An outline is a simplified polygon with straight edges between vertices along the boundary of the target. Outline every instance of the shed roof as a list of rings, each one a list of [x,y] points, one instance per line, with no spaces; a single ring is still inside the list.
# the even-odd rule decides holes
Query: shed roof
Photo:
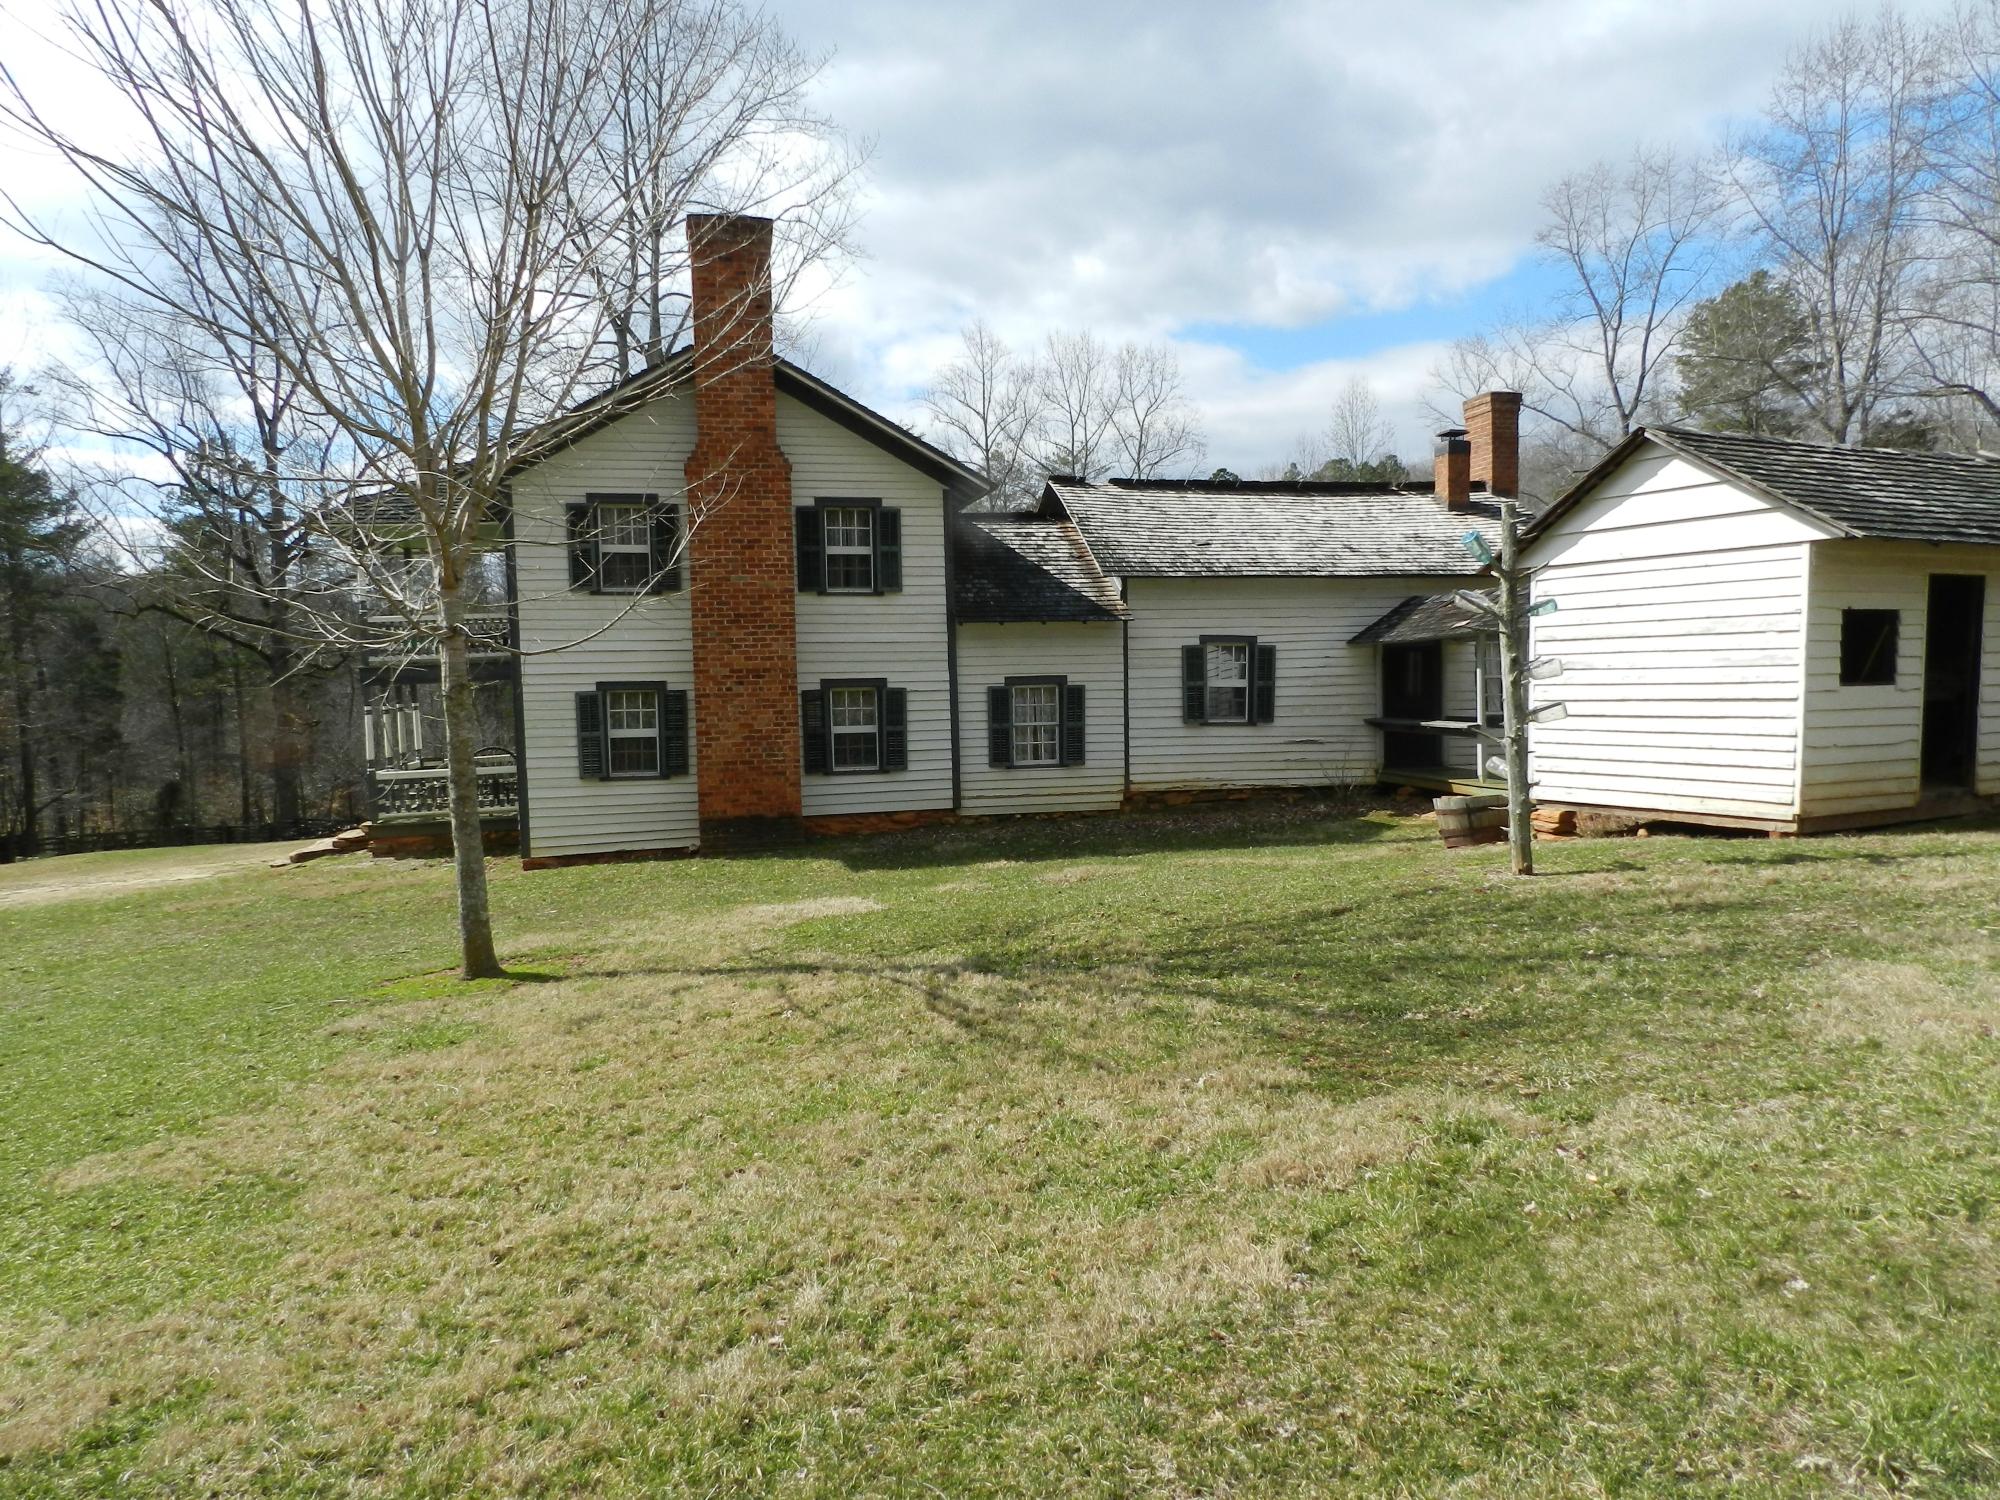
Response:
[[[1637,448],[1650,441],[1770,500],[1785,504],[1851,537],[2000,545],[2000,462],[1983,455],[1837,446],[1759,436],[1709,433],[1682,427],[1656,426],[1638,429],[1528,527],[1528,535],[1538,535],[1578,503]]]
[[[1479,498],[1470,512],[1452,512],[1428,493],[1380,484],[1173,482],[1118,480],[1088,483],[1058,477],[1048,481],[1042,512],[1072,518],[1104,572],[1117,577],[1322,577],[1399,575],[1474,576],[1484,568],[1460,540],[1472,530],[1497,547],[1497,505]]]
[[[960,621],[1013,623],[1115,620],[1125,618],[1128,612],[1115,584],[1104,576],[1072,522],[1019,515],[961,516],[956,541],[956,616]]]
[[[1460,602],[1452,593],[1410,596],[1349,639],[1350,645],[1420,643],[1438,640],[1466,638],[1497,633],[1498,626],[1493,617]]]

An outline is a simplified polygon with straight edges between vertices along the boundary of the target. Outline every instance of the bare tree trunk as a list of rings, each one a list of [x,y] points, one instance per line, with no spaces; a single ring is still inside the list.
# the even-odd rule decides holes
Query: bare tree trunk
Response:
[[[439,648],[447,754],[449,808],[457,893],[462,977],[469,979],[503,977],[504,971],[497,957],[492,932],[475,762],[479,726],[469,654],[461,579],[447,565],[442,600],[445,629]]]
[[[244,687],[241,654],[231,653],[231,682],[235,713],[238,761],[239,805],[239,825],[247,827],[252,821],[252,773],[247,720],[247,705]]]

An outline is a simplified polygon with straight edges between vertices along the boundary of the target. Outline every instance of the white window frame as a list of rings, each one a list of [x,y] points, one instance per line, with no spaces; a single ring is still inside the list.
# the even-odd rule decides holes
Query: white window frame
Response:
[[[878,771],[881,765],[881,735],[882,691],[873,685],[845,685],[827,687],[825,707],[828,735],[828,770],[834,773]],[[842,741],[865,745],[866,761],[842,762]],[[865,722],[841,724],[843,713],[852,714],[865,709]],[[843,698],[851,700],[843,706]]]
[[[598,569],[598,589],[604,593],[637,593],[643,591],[652,574],[652,519],[650,509],[641,502],[599,503],[593,519],[597,535]],[[613,556],[637,556],[641,559],[640,576],[636,581],[615,583],[607,582],[607,560]],[[636,543],[629,538],[635,526],[639,537]]]
[[[877,573],[876,547],[877,520],[874,507],[865,505],[826,505],[819,508],[822,548],[822,583],[828,593],[874,593]],[[866,579],[863,583],[835,583],[835,557],[864,559]],[[850,539],[836,543],[836,530],[846,532]],[[850,538],[858,534],[859,542]]]
[[[1202,641],[1204,669],[1203,722],[1222,724],[1251,723],[1254,645],[1250,640]],[[1217,692],[1241,694],[1241,708],[1233,712],[1217,713]],[[1239,669],[1226,678],[1219,678],[1216,669],[1219,660]]]
[[[1010,684],[1010,742],[1011,764],[1017,767],[1058,766],[1062,764],[1062,744],[1064,683],[1052,679],[1047,681]],[[1036,700],[1036,695],[1046,695],[1046,718],[1024,715],[1024,704]],[[1031,738],[1024,742],[1024,730]]]
[[[662,774],[660,736],[661,695],[653,689],[605,689],[603,709],[605,740],[604,760],[606,775],[612,779],[656,778]],[[649,743],[652,764],[644,768],[618,768],[616,748],[621,741]],[[633,716],[638,722],[620,723],[621,717]],[[618,700],[644,700],[622,702]]]

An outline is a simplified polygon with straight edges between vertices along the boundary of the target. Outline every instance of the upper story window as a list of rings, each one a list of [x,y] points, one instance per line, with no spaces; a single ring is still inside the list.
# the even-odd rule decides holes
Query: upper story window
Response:
[[[570,588],[594,593],[653,594],[677,590],[682,586],[680,506],[660,503],[657,496],[642,494],[591,494],[582,503],[565,506]]]
[[[829,592],[873,592],[875,588],[875,518],[872,508],[856,506],[829,506],[821,510],[824,540],[825,589]]]
[[[820,498],[810,506],[795,507],[796,584],[800,591],[827,594],[883,594],[902,590],[901,511],[896,508],[883,506],[871,499]]]
[[[1250,670],[1251,646],[1249,642],[1213,642],[1205,644],[1206,694],[1204,718],[1209,722],[1248,722],[1250,702]]]

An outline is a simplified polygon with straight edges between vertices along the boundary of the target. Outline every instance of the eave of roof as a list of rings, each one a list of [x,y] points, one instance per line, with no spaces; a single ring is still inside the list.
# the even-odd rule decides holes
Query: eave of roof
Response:
[[[793,362],[777,356],[772,367],[776,388],[947,486],[969,496],[983,493],[990,487],[981,473]],[[690,376],[695,348],[689,345],[549,420],[524,436],[507,471],[507,477],[546,459],[672,391]]]

